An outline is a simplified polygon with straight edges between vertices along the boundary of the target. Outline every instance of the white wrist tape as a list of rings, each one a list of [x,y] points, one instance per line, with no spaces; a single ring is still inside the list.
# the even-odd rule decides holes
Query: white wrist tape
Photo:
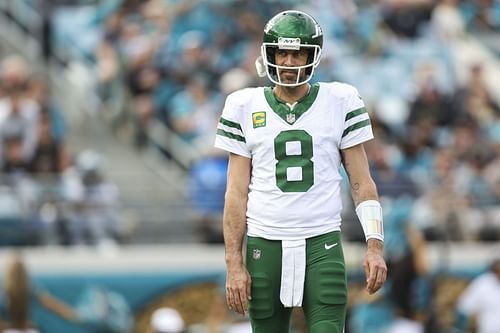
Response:
[[[356,208],[356,213],[359,219],[363,229],[365,236],[366,240],[373,238],[378,239],[384,242],[383,216],[382,212],[382,208],[380,204],[377,200],[368,200],[360,203]]]

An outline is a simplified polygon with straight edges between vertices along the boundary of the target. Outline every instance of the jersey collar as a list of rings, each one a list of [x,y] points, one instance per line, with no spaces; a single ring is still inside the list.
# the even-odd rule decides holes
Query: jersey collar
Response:
[[[286,102],[280,100],[275,96],[273,92],[272,87],[265,87],[264,90],[265,97],[272,110],[286,122],[291,125],[295,123],[298,118],[308,110],[316,99],[319,89],[319,85],[320,84],[316,83],[311,85],[310,91],[302,99],[298,101],[292,110]]]

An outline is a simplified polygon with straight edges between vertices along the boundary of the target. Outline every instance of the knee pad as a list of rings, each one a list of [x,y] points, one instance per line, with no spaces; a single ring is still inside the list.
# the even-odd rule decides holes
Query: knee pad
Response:
[[[316,279],[317,291],[319,301],[325,304],[347,304],[347,287],[345,271],[345,266],[340,262],[324,262],[318,267]]]

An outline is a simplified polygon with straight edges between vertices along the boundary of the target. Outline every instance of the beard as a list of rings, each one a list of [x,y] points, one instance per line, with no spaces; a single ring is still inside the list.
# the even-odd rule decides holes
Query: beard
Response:
[[[305,73],[305,69],[282,69],[280,70],[279,71],[279,77],[281,82],[284,83],[295,83],[298,81],[304,81],[306,77]],[[299,75],[301,79],[297,80],[297,78]]]

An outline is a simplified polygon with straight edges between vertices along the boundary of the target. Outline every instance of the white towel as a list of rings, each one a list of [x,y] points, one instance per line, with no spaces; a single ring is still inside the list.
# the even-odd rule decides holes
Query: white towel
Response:
[[[280,300],[285,307],[293,307],[302,305],[305,275],[306,259],[306,241],[305,240],[282,241],[282,272],[281,279]]]

